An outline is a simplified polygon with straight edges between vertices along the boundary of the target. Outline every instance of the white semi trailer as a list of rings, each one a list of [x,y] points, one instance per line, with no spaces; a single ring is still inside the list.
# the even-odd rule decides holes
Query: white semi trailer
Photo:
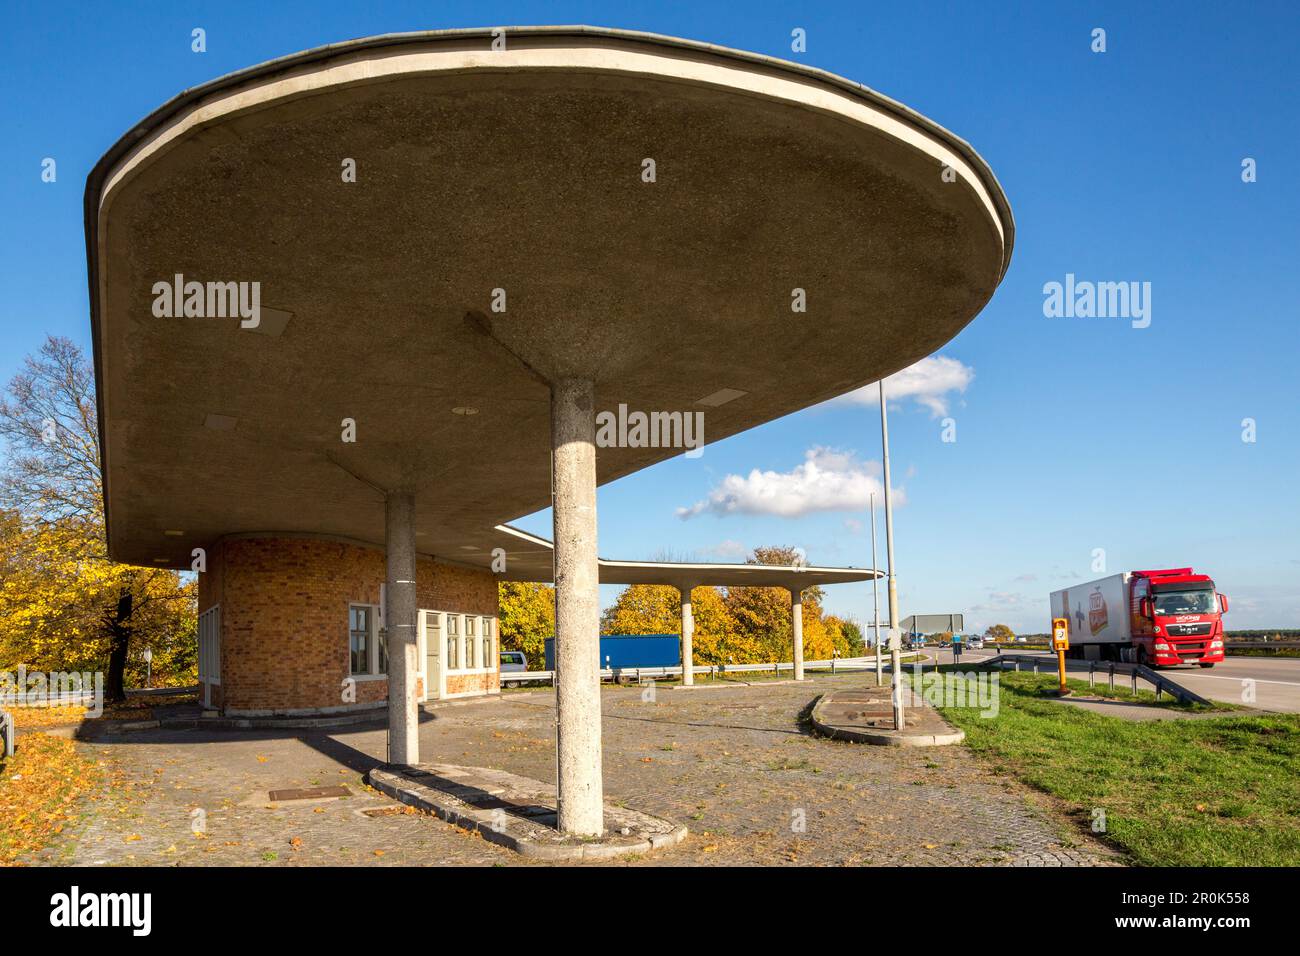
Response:
[[[1222,614],[1227,611],[1227,598],[1216,592],[1214,582],[1206,575],[1195,574],[1191,568],[1124,572],[1050,593],[1050,617],[1069,619],[1069,656],[1082,659],[1129,661],[1159,667],[1192,662],[1206,668],[1224,659]]]

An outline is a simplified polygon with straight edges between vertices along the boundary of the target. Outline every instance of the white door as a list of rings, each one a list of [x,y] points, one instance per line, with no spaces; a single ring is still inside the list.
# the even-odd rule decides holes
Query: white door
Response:
[[[439,699],[444,695],[443,682],[442,656],[444,645],[442,625],[442,613],[434,611],[422,611],[420,615],[421,625],[419,632],[421,652],[423,663],[425,700]]]
[[[220,606],[216,605],[198,616],[198,668],[204,707],[212,707],[212,687],[220,684]]]

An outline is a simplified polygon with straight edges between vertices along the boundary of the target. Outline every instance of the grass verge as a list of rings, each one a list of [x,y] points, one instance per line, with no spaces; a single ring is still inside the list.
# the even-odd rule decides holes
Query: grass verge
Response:
[[[80,755],[73,741],[40,733],[24,733],[18,739],[14,756],[0,761],[0,866],[14,865],[22,856],[41,849],[77,816],[76,807],[79,797],[97,785],[100,774],[95,762]]]
[[[965,745],[1003,771],[1063,801],[1080,827],[1089,830],[1104,812],[1106,838],[1127,852],[1140,865],[1219,866],[1300,866],[1300,802],[1296,798],[1296,782],[1300,777],[1300,714],[1199,716],[1181,720],[1130,721],[1060,704],[1046,697],[1055,688],[1055,677],[1003,673],[1000,680],[1000,705],[996,717],[981,717],[979,708],[939,707],[945,718],[966,732]]]

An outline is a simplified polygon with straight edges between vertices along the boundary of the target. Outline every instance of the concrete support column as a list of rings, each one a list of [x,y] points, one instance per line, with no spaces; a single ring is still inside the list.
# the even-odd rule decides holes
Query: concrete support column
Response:
[[[693,621],[692,588],[689,584],[680,588],[681,600],[681,655],[683,671],[683,684],[688,686],[693,685]]]
[[[392,491],[386,495],[386,598],[385,622],[388,663],[388,707],[389,725],[388,762],[395,765],[410,766],[418,763],[418,714],[415,682],[418,671],[416,617],[417,612],[414,510],[414,494],[408,491]]]
[[[564,379],[552,383],[553,512],[556,603],[555,661],[557,673],[558,827],[568,835],[594,836],[603,834],[603,805],[599,639],[599,580],[597,546],[594,385],[590,380]]]
[[[792,607],[793,659],[794,679],[800,681],[804,679],[803,664],[803,632],[802,589],[791,589]]]

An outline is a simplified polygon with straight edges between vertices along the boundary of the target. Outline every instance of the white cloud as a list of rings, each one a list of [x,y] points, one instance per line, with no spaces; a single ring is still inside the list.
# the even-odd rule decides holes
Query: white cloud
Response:
[[[705,555],[720,558],[743,559],[749,555],[749,550],[742,542],[732,539],[726,539],[716,545],[702,550]]]
[[[929,356],[885,379],[885,395],[891,403],[910,398],[931,411],[932,418],[947,415],[951,393],[963,393],[974,378],[974,369],[955,359],[943,356]],[[879,398],[877,384],[873,383],[839,397],[834,401],[865,405],[877,405]]]
[[[995,590],[989,590],[986,602],[972,605],[970,609],[977,612],[998,612],[1022,609],[1033,600],[1020,593]]]
[[[797,517],[811,513],[829,511],[860,511],[868,509],[872,492],[883,503],[883,487],[879,478],[880,466],[875,462],[859,462],[853,453],[822,447],[815,447],[806,451],[804,462],[787,472],[753,470],[746,476],[730,474],[712,489],[707,498],[688,508],[677,508],[678,516],[685,519],[708,513],[721,516],[734,514]],[[894,491],[894,503],[901,506],[906,500],[900,487]]]

